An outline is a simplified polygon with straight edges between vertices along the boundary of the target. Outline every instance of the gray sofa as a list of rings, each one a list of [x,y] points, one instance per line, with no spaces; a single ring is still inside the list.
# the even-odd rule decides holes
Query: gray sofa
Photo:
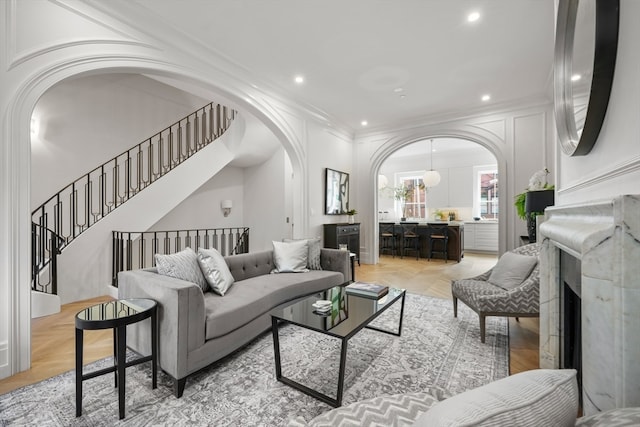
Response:
[[[174,390],[176,397],[181,397],[188,376],[240,348],[269,328],[271,324],[270,313],[273,309],[297,299],[342,284],[351,279],[349,251],[322,248],[320,258],[322,270],[314,270],[304,273],[286,273],[270,274],[274,267],[273,250],[224,257],[235,282],[224,296],[209,292],[204,292],[194,283],[158,274],[156,269],[148,269],[119,272],[118,277],[118,298],[149,298],[158,302],[159,336],[159,364],[162,370],[174,378]],[[127,345],[139,354],[150,354],[149,320],[128,326]]]

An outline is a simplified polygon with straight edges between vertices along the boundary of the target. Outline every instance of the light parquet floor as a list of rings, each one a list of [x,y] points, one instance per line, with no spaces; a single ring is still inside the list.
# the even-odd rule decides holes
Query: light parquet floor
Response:
[[[356,279],[404,288],[411,292],[440,298],[451,299],[450,280],[475,276],[491,268],[496,263],[496,257],[491,255],[467,253],[460,263],[410,258],[383,256],[378,264],[356,266]],[[0,395],[23,386],[35,383],[73,369],[75,365],[75,332],[74,321],[76,313],[89,306],[112,299],[108,296],[63,305],[61,313],[32,320],[32,364],[31,369],[0,381]],[[519,323],[510,317],[510,374],[540,367],[538,355],[539,328],[538,318],[522,318]],[[84,364],[112,355],[113,351],[112,330],[84,331]]]

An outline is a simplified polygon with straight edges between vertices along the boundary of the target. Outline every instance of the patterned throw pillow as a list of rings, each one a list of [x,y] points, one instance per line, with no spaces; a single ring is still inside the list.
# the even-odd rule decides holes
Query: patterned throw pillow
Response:
[[[300,272],[308,272],[307,266],[308,248],[307,240],[299,240],[301,241],[287,242],[283,242],[273,241],[273,251],[274,263],[276,268],[271,271],[271,273]]]
[[[222,296],[224,296],[230,287],[234,282],[234,278],[230,271],[226,262],[221,254],[215,248],[207,249],[199,248],[198,251],[197,258],[202,272],[208,284],[212,291]]]
[[[322,270],[320,258],[321,256],[321,237],[316,238],[298,239],[283,239],[284,242],[292,242],[302,240],[306,240],[308,245],[307,266],[310,270]]]
[[[438,403],[416,420],[414,426],[440,427],[445,426],[511,426],[528,427],[551,426],[566,427],[575,425],[579,404],[578,390],[575,369],[538,369],[519,373],[462,393]]]
[[[176,278],[197,284],[203,291],[207,289],[208,285],[203,275],[198,262],[196,253],[190,248],[186,248],[178,253],[168,255],[156,254],[154,256],[157,269],[159,274]]]

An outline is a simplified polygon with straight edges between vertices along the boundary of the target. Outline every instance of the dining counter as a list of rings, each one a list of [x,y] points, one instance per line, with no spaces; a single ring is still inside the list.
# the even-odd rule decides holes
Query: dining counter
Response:
[[[439,225],[445,224],[448,225],[449,239],[447,249],[448,254],[447,259],[460,262],[464,255],[464,221],[423,221],[417,223],[418,227],[419,245],[419,250],[420,258],[428,258],[428,237],[431,231],[430,224]],[[388,221],[380,221],[385,224],[394,223],[400,233],[400,224],[415,224],[415,221],[400,222]]]

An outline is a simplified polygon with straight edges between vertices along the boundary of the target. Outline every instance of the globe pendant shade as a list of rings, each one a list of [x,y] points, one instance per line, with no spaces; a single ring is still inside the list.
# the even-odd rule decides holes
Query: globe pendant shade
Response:
[[[438,171],[430,170],[426,171],[423,177],[423,182],[426,188],[427,187],[433,187],[439,184],[441,177]]]

